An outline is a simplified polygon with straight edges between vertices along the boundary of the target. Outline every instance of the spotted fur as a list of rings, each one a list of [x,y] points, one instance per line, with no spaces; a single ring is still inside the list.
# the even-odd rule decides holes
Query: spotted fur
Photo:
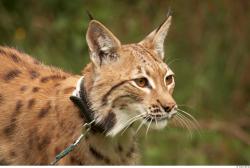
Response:
[[[86,36],[89,49],[91,62],[84,69],[81,75],[74,75],[55,68],[44,65],[28,55],[15,49],[6,47],[0,47],[0,164],[23,165],[47,165],[53,161],[56,155],[70,144],[80,135],[84,120],[81,116],[79,110],[69,99],[80,77],[84,75],[84,86],[77,86],[85,89],[88,100],[96,122],[104,129],[104,133],[91,132],[86,138],[74,151],[60,161],[59,164],[67,165],[98,164],[138,164],[139,157],[134,128],[129,121],[133,117],[140,114],[142,122],[155,121],[164,116],[170,119],[176,105],[172,96],[174,81],[167,86],[165,80],[166,74],[172,75],[172,71],[163,61],[164,54],[163,49],[163,43],[171,21],[171,15],[162,25],[151,33],[140,43],[123,45],[109,30],[96,20],[90,22]],[[137,82],[141,78],[146,78],[146,85],[140,86]],[[130,128],[122,134],[122,130],[126,127]]]

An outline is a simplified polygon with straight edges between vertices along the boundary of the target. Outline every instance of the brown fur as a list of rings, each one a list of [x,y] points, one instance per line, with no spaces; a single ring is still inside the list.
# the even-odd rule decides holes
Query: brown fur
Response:
[[[38,65],[34,64],[34,60],[30,57],[14,49],[1,47],[0,49],[1,53],[0,80],[0,87],[5,89],[0,90],[0,148],[0,158],[3,164],[48,164],[53,161],[56,155],[71,143],[80,135],[81,127],[83,120],[79,115],[78,109],[70,102],[69,97],[74,89],[79,76],[74,76],[63,71],[42,65]],[[100,140],[100,138],[93,136],[78,149],[75,150],[70,157],[66,157],[58,163],[67,165],[74,164],[117,164],[134,163],[124,157],[123,162],[117,158],[102,158],[107,156],[90,156],[94,153],[89,151],[91,145],[96,147],[95,141]],[[11,77],[5,78],[7,74],[14,70],[18,70],[22,73],[12,73]],[[14,61],[11,56],[15,54],[20,62]],[[60,81],[61,87],[51,87]],[[112,144],[102,142],[105,147]],[[43,75],[38,76],[38,73]],[[104,147],[101,149],[105,151]]]

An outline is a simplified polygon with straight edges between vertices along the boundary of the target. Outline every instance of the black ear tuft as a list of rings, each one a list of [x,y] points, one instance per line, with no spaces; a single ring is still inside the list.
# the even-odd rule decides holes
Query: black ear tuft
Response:
[[[171,7],[169,7],[167,12],[166,17],[167,19],[171,16],[173,15],[173,11],[172,11]],[[162,26],[165,22],[167,20],[164,20],[158,27],[156,30],[157,33],[158,31]]]
[[[173,11],[170,6],[168,9],[167,15],[167,19],[168,17],[173,15]]]
[[[166,19],[160,25],[160,26],[153,31],[140,42],[139,43],[147,48],[154,49],[156,52],[160,57],[162,60],[164,57],[164,42],[168,32],[170,25],[171,25],[172,13],[171,9],[169,8]]]
[[[93,20],[94,20],[94,17],[93,16],[89,11],[88,9],[86,12],[88,16],[90,21]]]

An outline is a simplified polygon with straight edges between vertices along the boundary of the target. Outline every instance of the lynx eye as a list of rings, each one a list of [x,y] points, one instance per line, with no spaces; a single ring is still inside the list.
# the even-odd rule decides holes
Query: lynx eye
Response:
[[[138,78],[134,80],[136,84],[140,87],[144,87],[148,86],[149,83],[147,79],[143,77],[144,78]]]
[[[165,80],[166,85],[168,85],[172,83],[173,79],[173,75],[170,75],[166,77]]]

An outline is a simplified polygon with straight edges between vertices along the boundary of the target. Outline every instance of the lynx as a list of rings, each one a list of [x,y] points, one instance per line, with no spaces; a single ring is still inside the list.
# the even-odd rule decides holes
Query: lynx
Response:
[[[59,161],[58,164],[65,165],[104,165],[108,164],[116,165],[139,164],[140,157],[136,139],[136,132],[143,123],[149,128],[163,129],[177,112],[177,105],[172,96],[175,84],[173,71],[164,61],[164,41],[170,26],[172,16],[168,16],[164,22],[139,43],[123,45],[103,24],[96,20],[91,20],[86,34],[86,38],[89,49],[90,62],[83,70],[81,75],[76,75],[65,72],[57,68],[46,66],[24,53],[12,48],[0,47],[0,164],[23,165],[48,165],[54,160],[55,156],[81,135],[82,126],[87,120],[82,114],[81,109],[68,98],[73,95],[78,95],[80,91],[84,92],[84,97],[79,97],[87,101],[89,115],[94,119],[93,128],[86,137],[73,151]],[[138,122],[142,124],[132,124]]]

